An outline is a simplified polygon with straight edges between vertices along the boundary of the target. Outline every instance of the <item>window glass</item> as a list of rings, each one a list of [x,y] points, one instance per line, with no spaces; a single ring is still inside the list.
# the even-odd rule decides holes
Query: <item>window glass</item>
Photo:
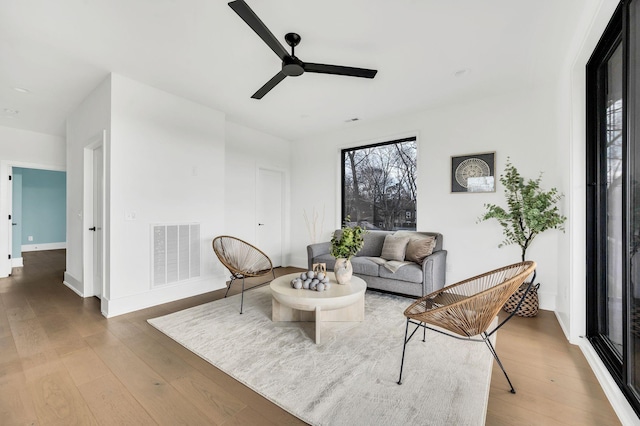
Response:
[[[342,155],[342,211],[345,218],[349,216],[351,221],[370,229],[397,230],[416,230],[416,198],[417,148],[416,137],[378,144],[343,150]]]

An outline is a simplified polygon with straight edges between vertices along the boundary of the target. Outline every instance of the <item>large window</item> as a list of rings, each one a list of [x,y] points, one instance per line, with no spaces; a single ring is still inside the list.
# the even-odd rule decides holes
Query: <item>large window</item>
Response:
[[[416,230],[416,199],[417,145],[415,136],[378,144],[342,150],[342,212],[344,218],[349,217],[351,221],[370,229],[397,230],[401,229]]]

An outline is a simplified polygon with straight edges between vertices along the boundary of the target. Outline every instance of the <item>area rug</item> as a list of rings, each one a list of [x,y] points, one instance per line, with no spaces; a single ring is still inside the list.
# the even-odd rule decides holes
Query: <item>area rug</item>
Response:
[[[402,386],[397,384],[405,326],[404,309],[411,303],[411,299],[374,292],[365,293],[365,322],[322,324],[322,344],[316,345],[313,340],[314,323],[271,322],[271,294],[268,286],[245,292],[244,314],[239,314],[240,296],[234,296],[150,320],[150,324],[201,357],[305,422],[316,425],[484,425],[493,360],[484,343],[464,342],[428,330],[425,343],[420,330],[407,346]]]

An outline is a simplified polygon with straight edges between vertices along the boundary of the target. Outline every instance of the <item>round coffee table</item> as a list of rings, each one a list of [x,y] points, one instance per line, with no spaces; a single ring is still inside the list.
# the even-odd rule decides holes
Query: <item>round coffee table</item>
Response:
[[[320,292],[309,290],[292,288],[290,282],[301,274],[297,273],[284,275],[273,280],[270,285],[272,296],[272,321],[315,321],[315,343],[320,344],[320,323],[330,321],[364,321],[364,296],[366,288],[366,282],[360,278],[353,276],[349,284],[343,285],[336,283],[334,272],[327,272],[331,283],[330,289]]]

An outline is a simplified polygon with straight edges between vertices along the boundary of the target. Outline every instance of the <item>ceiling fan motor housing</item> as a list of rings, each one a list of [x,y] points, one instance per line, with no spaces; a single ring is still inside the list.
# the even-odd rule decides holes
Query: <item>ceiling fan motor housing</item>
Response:
[[[287,76],[293,77],[298,76],[304,73],[303,62],[298,59],[297,57],[293,56],[288,56],[283,59],[282,66],[282,72]]]

